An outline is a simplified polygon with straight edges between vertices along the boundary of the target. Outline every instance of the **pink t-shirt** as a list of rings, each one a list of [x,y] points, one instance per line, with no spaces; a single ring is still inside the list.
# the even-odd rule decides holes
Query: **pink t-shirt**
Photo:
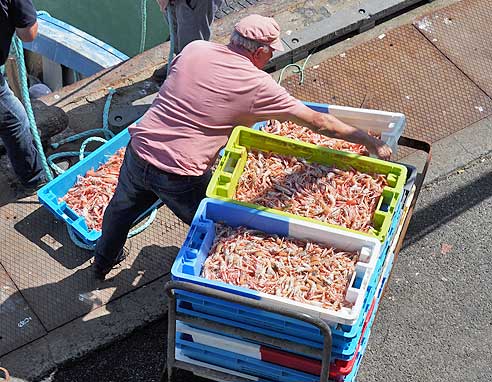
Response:
[[[288,94],[286,90],[276,83],[270,75],[255,67],[247,57],[245,52],[233,47],[204,41],[196,41],[189,44],[172,63],[170,72],[152,105],[139,122],[129,128],[132,139],[132,146],[139,156],[156,167],[170,173],[195,176],[202,175],[214,162],[220,149],[226,144],[233,127],[240,125],[249,126],[253,124],[280,115],[295,115],[297,111],[305,107],[302,103]]]

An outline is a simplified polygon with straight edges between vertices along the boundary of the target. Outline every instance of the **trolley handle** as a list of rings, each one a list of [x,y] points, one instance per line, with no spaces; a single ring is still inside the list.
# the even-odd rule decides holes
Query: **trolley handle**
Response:
[[[415,183],[415,193],[412,201],[409,207],[406,218],[403,224],[403,227],[394,252],[395,254],[395,262],[400,251],[403,245],[403,242],[407,232],[418,197],[423,186],[424,181],[430,164],[431,158],[431,144],[427,142],[403,136],[401,136],[398,142],[399,145],[425,152],[427,155],[425,164],[421,172],[417,174],[417,179]]]
[[[331,329],[329,325],[321,319],[305,313],[301,313],[296,311],[291,308],[282,306],[275,306],[262,300],[255,300],[243,296],[231,294],[226,292],[196,284],[178,281],[170,281],[164,286],[169,299],[169,308],[168,335],[173,335],[174,338],[168,338],[168,369],[170,368],[169,361],[175,362],[175,356],[176,312],[176,299],[173,291],[177,289],[199,294],[252,308],[263,310],[272,313],[282,315],[308,323],[318,328],[324,336],[324,341],[322,355],[322,364],[320,377],[320,381],[327,381],[329,378],[330,359],[332,346],[332,338]]]
[[[398,141],[398,145],[418,150],[427,153],[426,161],[422,171],[418,175],[415,185],[416,187],[414,200],[417,200],[420,192],[431,161],[431,144],[427,142],[418,140],[410,137],[401,136]]]

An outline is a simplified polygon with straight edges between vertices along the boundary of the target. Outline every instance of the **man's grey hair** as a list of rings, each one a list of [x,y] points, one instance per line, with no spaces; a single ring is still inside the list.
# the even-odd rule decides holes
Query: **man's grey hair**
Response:
[[[234,30],[231,35],[230,40],[231,45],[238,47],[242,47],[250,52],[255,52],[257,49],[262,47],[266,49],[270,48],[266,45],[254,40],[245,37],[235,30]]]

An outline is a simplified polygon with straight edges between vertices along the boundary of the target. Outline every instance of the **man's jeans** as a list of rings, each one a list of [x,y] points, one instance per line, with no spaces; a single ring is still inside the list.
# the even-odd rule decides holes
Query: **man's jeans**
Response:
[[[15,173],[18,177],[23,185],[27,187],[32,187],[36,185],[45,178],[45,173],[42,166],[39,154],[33,143],[32,135],[30,131],[28,118],[25,110],[22,104],[15,96],[9,88],[3,76],[0,73],[0,135]]]
[[[186,45],[191,42],[197,40],[209,40],[211,36],[211,26],[214,20],[214,16],[223,3],[223,0],[177,0],[169,5],[173,21],[175,33],[175,45],[174,53],[179,54]],[[166,21],[168,17],[164,14]]]
[[[178,217],[187,224],[191,224],[195,212],[200,202],[205,196],[206,188],[211,177],[210,170],[201,176],[182,176],[168,173],[158,169],[139,157],[131,147],[131,142],[127,148],[124,160],[120,171],[117,188],[104,214],[101,237],[97,243],[95,254],[95,262],[99,268],[111,268],[122,251],[130,229],[136,219],[160,198]]]

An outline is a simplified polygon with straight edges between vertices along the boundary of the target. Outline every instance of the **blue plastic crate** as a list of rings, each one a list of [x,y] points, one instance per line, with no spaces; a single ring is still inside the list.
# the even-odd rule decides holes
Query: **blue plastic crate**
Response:
[[[219,300],[183,291],[176,291],[178,307],[179,312],[230,325],[240,327],[244,329],[268,335],[275,333],[276,337],[299,342],[307,345],[321,347],[323,339],[319,329],[306,323],[275,314],[226,302]],[[348,360],[353,357],[362,334],[361,332],[365,318],[375,296],[377,285],[382,276],[383,267],[387,259],[388,245],[385,251],[378,260],[378,268],[368,288],[363,307],[363,312],[354,326],[342,325],[332,326],[333,348],[334,356],[340,359]],[[295,337],[290,333],[296,333]],[[395,228],[393,235],[397,232]]]
[[[198,208],[186,239],[171,269],[173,279],[202,285],[255,299],[269,301],[273,304],[287,306],[302,312],[317,316],[329,323],[342,323],[352,325],[358,321],[363,305],[369,281],[372,277],[380,251],[380,242],[375,238],[320,225],[305,221],[294,219],[216,199],[204,199]],[[330,245],[343,250],[354,251],[360,251],[361,255],[359,260],[356,264],[353,283],[347,288],[347,299],[353,303],[352,307],[343,308],[337,311],[299,302],[246,288],[232,285],[221,281],[209,280],[201,276],[202,267],[212,246],[215,236],[215,222],[221,222],[233,227],[243,226],[271,234],[275,234],[285,237],[291,237]]]
[[[177,333],[176,345],[177,349],[185,356],[195,360],[207,363],[212,368],[216,366],[239,372],[256,377],[258,381],[263,381],[262,377],[267,379],[264,381],[291,382],[319,382],[319,376],[311,374],[267,362],[254,358],[198,343],[194,342],[185,334]],[[344,377],[341,376],[329,379],[330,381],[339,382],[349,382],[354,381],[367,346],[367,342],[370,334],[370,329],[368,328],[364,337],[361,342],[361,346],[357,355],[357,359],[351,373]]]
[[[38,199],[56,218],[64,222],[71,227],[79,238],[85,243],[90,245],[95,244],[101,235],[101,231],[93,230],[89,230],[83,217],[76,214],[65,202],[60,200],[76,182],[79,175],[83,176],[92,168],[96,169],[107,161],[109,157],[116,153],[121,147],[126,147],[130,139],[127,128],[91,153],[81,161],[72,166],[65,172],[57,177],[41,188],[38,192]],[[139,220],[160,204],[160,200],[136,220]]]
[[[204,319],[218,322],[231,326],[241,327],[243,329],[268,335],[321,348],[323,337],[317,328],[299,321],[267,312],[259,312],[255,309],[235,306],[219,300],[205,298],[202,296],[186,292],[179,292],[178,307],[179,312]],[[364,308],[364,312],[361,318],[361,324],[357,326],[357,334],[352,337],[347,337],[341,328],[332,328],[333,357],[347,361],[353,357],[362,334],[362,328],[373,301],[377,298],[376,292],[377,284],[368,292],[368,300]],[[387,274],[392,265],[393,257],[387,259],[384,266]],[[382,277],[377,282],[386,282]]]
[[[181,333],[177,333],[176,347],[185,356],[212,365],[226,368],[256,377],[263,378],[267,378],[271,381],[285,382],[290,381],[294,382],[305,381],[319,381],[319,375],[315,375],[268,362],[241,354],[195,342],[190,336]],[[352,370],[346,377],[340,376],[329,379],[335,381],[340,381],[349,382],[353,381],[359,369],[363,356],[365,353],[370,332],[370,328],[367,328],[361,342],[356,361]]]
[[[322,336],[319,330],[313,326],[303,322],[275,314],[229,303],[219,300],[183,291],[176,291],[178,306],[178,311],[188,314],[208,319],[268,335],[273,333],[280,338],[301,342],[313,346],[322,346]],[[389,244],[384,253],[378,258],[378,267],[369,285],[363,307],[363,311],[356,324],[351,326],[347,325],[332,326],[333,350],[339,359],[350,359],[354,354],[361,335],[361,331],[365,318],[374,298],[377,285],[380,279],[383,266],[386,259],[386,254],[389,249]],[[296,333],[295,337],[290,333]]]
[[[239,354],[227,349],[216,347],[208,343],[198,343],[193,341],[193,336],[183,333],[178,333],[177,346],[185,356],[197,360],[213,365],[221,366],[257,377],[269,378],[273,381],[304,381],[319,380],[319,376],[314,375],[299,371],[283,366],[266,362],[261,360],[247,355],[251,350],[248,346],[245,354]],[[379,283],[377,292],[374,303],[374,308],[357,352],[354,356],[358,357],[350,373],[345,376],[339,376],[333,379],[336,381],[353,382],[357,374],[363,357],[365,353],[372,326],[378,309],[381,297],[392,268],[394,258],[394,254],[390,254],[385,265],[385,271],[383,276]],[[226,342],[220,339],[217,343],[223,346]],[[239,345],[238,349],[244,348]]]
[[[251,312],[240,317],[240,311],[226,304],[221,305],[217,300],[218,309],[210,309],[211,305],[208,300],[204,304],[204,299],[185,292],[185,295],[180,295],[178,303],[178,312],[206,320],[209,320],[255,332],[320,348],[323,346],[323,338],[320,332],[314,327],[310,325],[308,326],[313,329],[312,336],[306,336],[305,327],[299,328],[297,321],[265,312],[269,317],[260,316],[259,318]],[[387,259],[385,266],[385,273],[379,281],[376,294],[376,286],[370,293],[370,299],[367,304],[362,318],[362,322],[355,337],[351,338],[344,337],[344,332],[336,328],[332,330],[332,357],[337,359],[346,360],[350,360],[355,354],[362,334],[363,324],[367,317],[368,312],[373,302],[375,303],[374,311],[379,303],[381,291],[385,284],[393,263],[393,255]],[[279,330],[278,325],[271,329],[264,323],[272,320],[280,320],[280,324],[284,324],[283,330]],[[286,321],[292,321],[290,326]],[[188,309],[185,305],[189,305]],[[297,333],[294,335],[289,333]]]
[[[194,365],[205,367],[211,370],[215,370],[231,375],[236,375],[259,382],[272,382],[272,379],[266,379],[242,373],[232,370],[229,366],[223,367],[210,363],[203,361],[196,360],[188,357],[183,354],[180,347],[177,347],[176,352],[176,358],[183,362]],[[344,377],[331,378],[328,382],[355,382],[355,378],[359,369],[362,358],[366,350],[367,344],[367,337],[363,339],[361,345],[360,352],[357,356],[357,360],[355,365],[350,374]],[[319,376],[316,380],[319,382]]]

